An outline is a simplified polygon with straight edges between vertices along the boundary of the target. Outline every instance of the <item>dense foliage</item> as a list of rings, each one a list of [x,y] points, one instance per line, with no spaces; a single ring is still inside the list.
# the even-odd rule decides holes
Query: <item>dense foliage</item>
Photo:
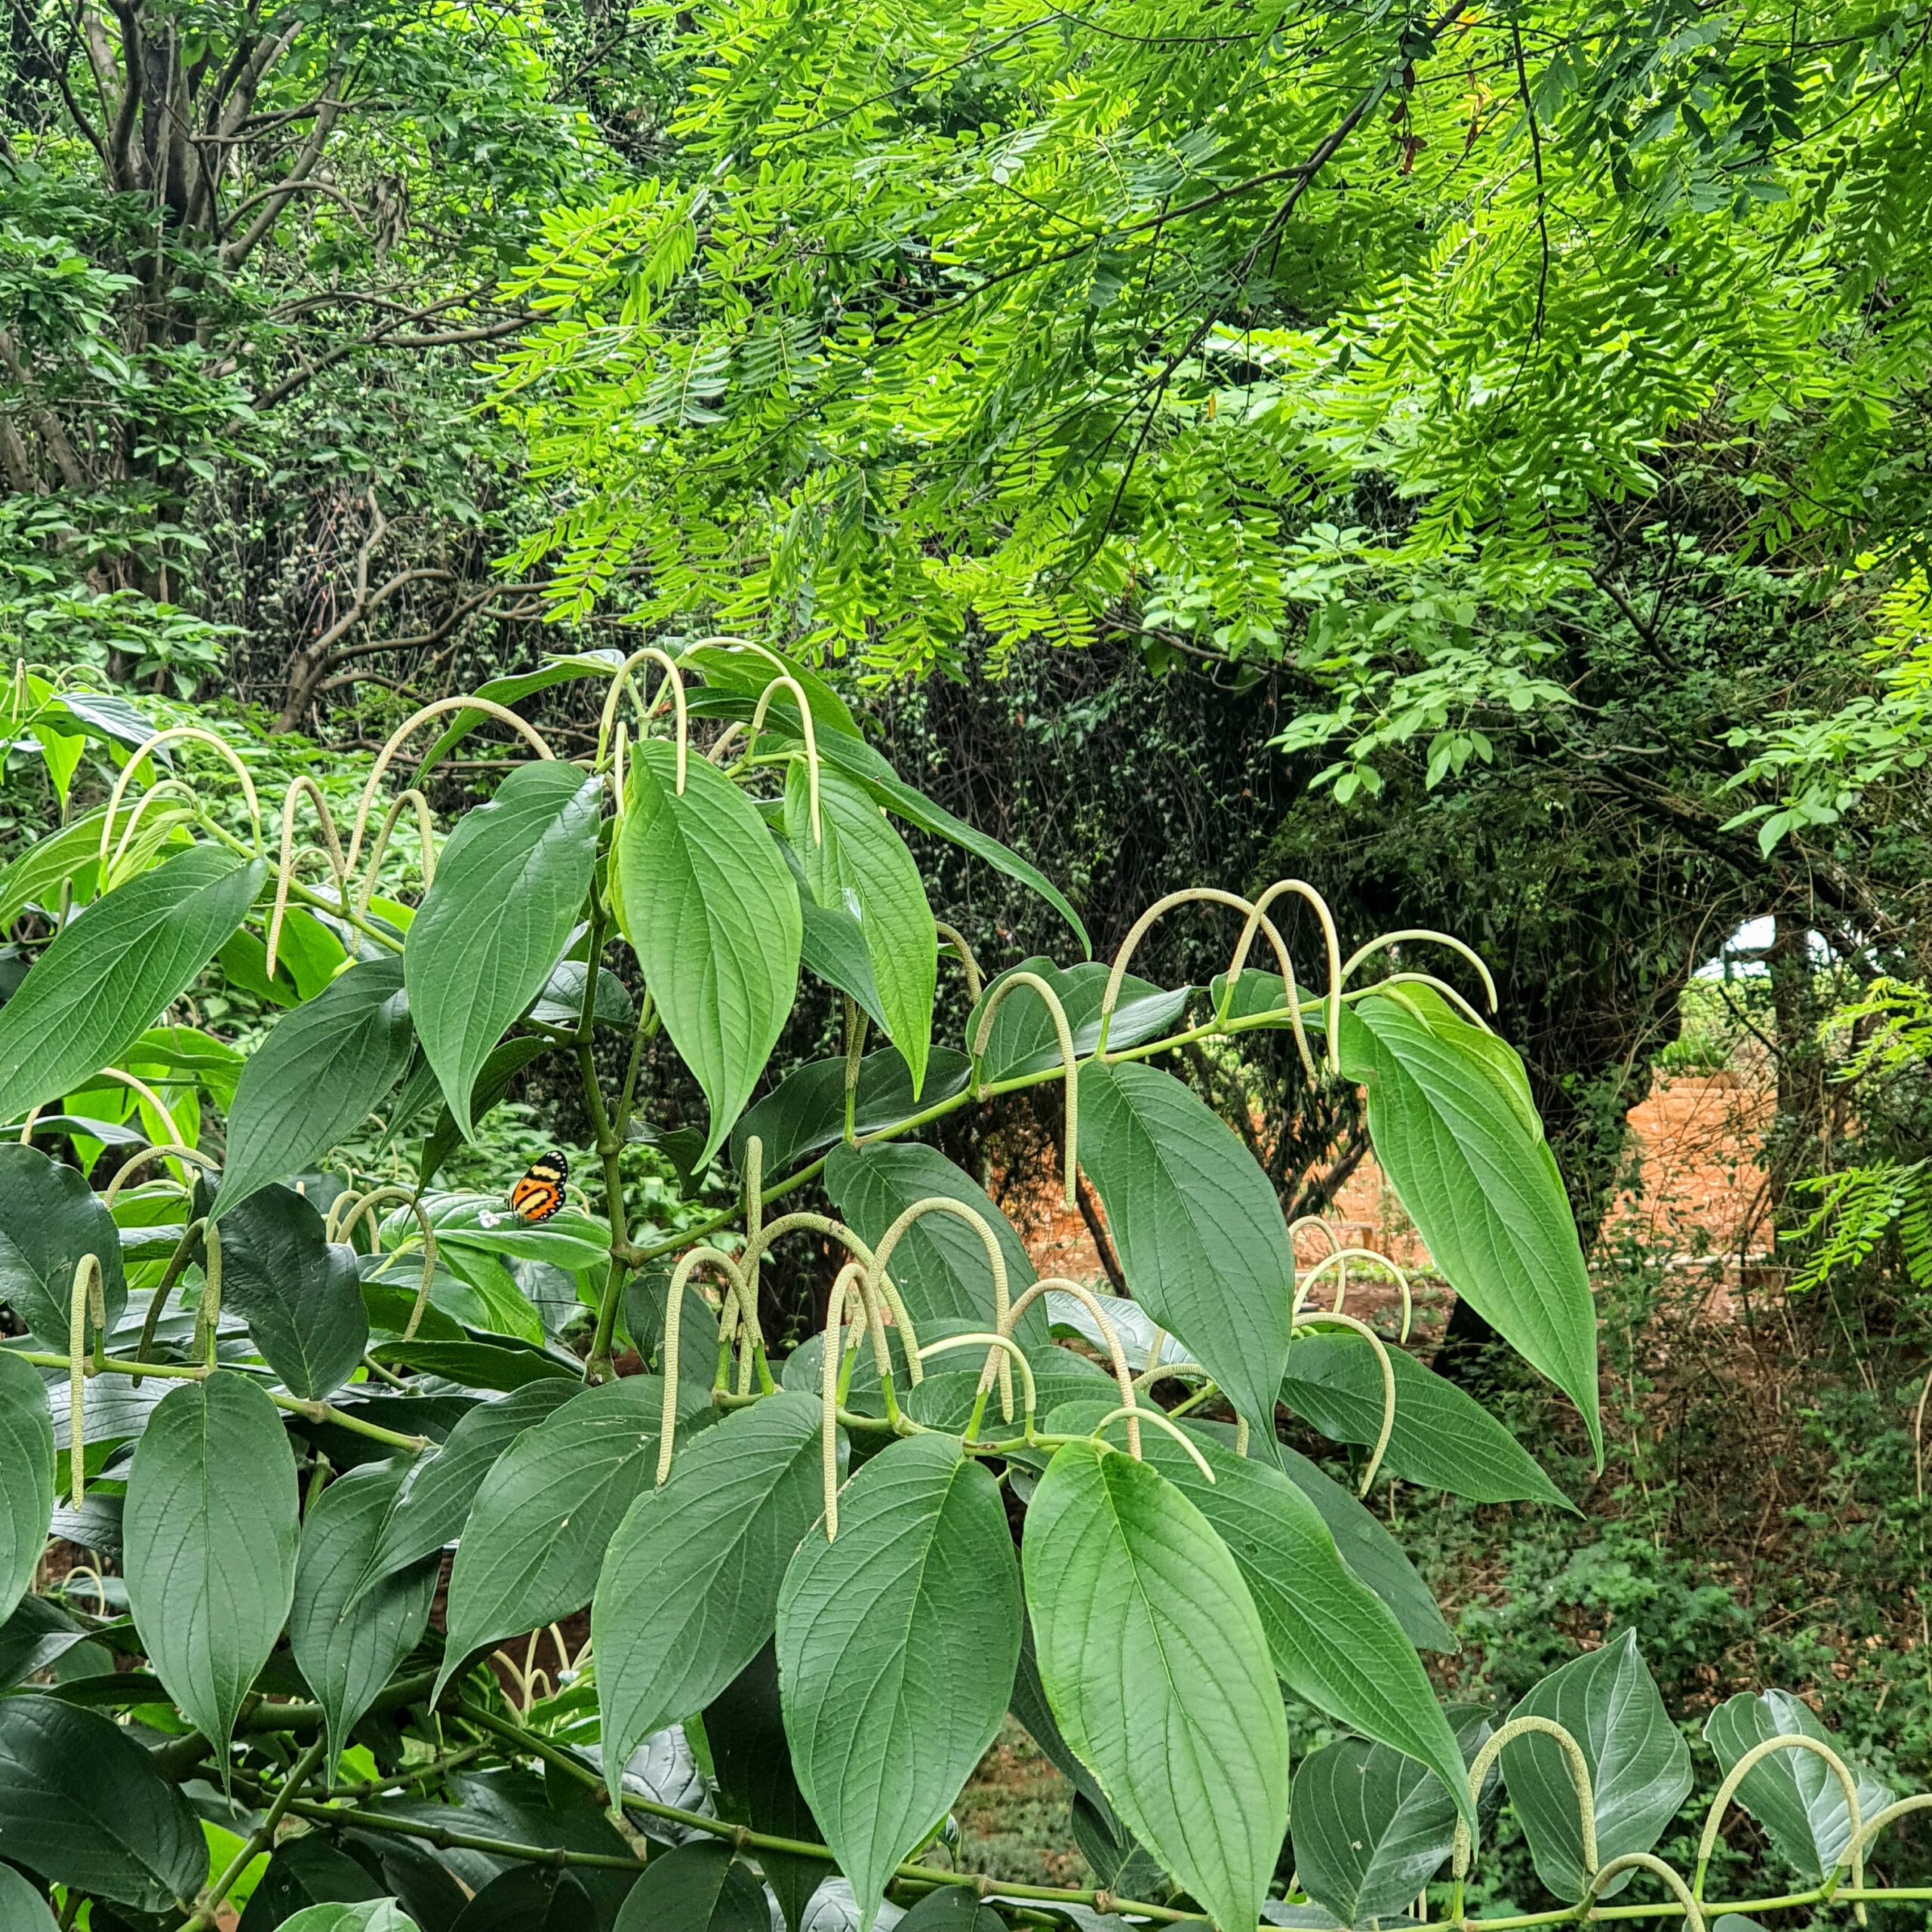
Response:
[[[1925,1035],[1927,20],[1916,0],[1472,11],[1183,5],[798,8],[16,2],[0,54],[0,1921],[172,1932],[180,1922],[466,1932],[538,1925],[841,1932],[871,1905],[923,1932],[1127,1923],[1580,1916],[1635,1876],[1641,1910],[1701,1922],[1681,1887],[1791,1910],[1915,1923],[1925,1839],[1890,1798],[1932,1768],[1924,1433],[1932,1340]],[[1729,1272],[1620,1223],[1629,1107],[1657,1066],[1774,1088],[1759,1215]],[[1003,1712],[1069,1781],[1078,1874],[980,1881],[949,1811]],[[1303,1224],[1374,1160],[1455,1297],[1432,1373],[1387,1274]],[[1064,1177],[1111,1287],[1036,1280],[1015,1226],[1041,1167]],[[1767,913],[1761,980],[1685,987],[1740,921]]]
[[[1347,1923],[1386,1919],[1451,1865],[1455,1913],[1494,1770],[1505,1780],[1543,1886],[1582,1912],[1644,1871],[1694,1923],[1727,1804],[1748,1806],[1808,1900],[1866,1891],[1866,1854],[1898,1810],[1788,1694],[1732,1698],[1706,1727],[1725,1775],[1689,1884],[1653,1851],[1691,1787],[1688,1756],[1628,1633],[1537,1684],[1503,1723],[1439,1703],[1417,1654],[1454,1643],[1426,1588],[1377,1518],[1277,1435],[1284,1411],[1420,1484],[1482,1501],[1567,1500],[1494,1417],[1346,1309],[1349,1269],[1389,1265],[1339,1245],[1308,1266],[1254,1153],[1161,1059],[1262,1031],[1287,1034],[1306,1080],[1358,1084],[1377,1153],[1449,1282],[1577,1406],[1601,1459],[1595,1318],[1574,1226],[1517,1058],[1433,962],[1487,974],[1458,940],[1411,932],[1342,953],[1319,895],[1291,878],[1252,900],[1205,889],[1156,903],[1106,965],[1035,958],[983,984],[971,949],[936,919],[894,820],[952,840],[1078,918],[1046,878],[900,780],[828,686],[761,646],[559,658],[532,678],[605,686],[594,754],[572,762],[492,699],[451,699],[404,721],[341,824],[312,779],[288,782],[276,844],[247,761],[198,725],[156,731],[87,693],[17,680],[15,724],[69,805],[69,822],[8,866],[9,917],[44,936],[0,1014],[0,1289],[23,1338],[0,1349],[8,1697],[0,1700],[0,1850],[88,1925],[208,1924],[245,1882],[251,1921],[373,1925],[380,1910],[329,1913],[344,1878],[423,1927],[608,1923],[629,1931],[872,1923],[895,1891],[933,1926],[1045,1912],[1247,1927],[1308,1900]],[[916,1134],[995,1094],[1058,1088],[1068,1200],[1082,1174],[1099,1197],[1128,1298],[1035,1272],[985,1192]],[[1094,1889],[1004,1887],[938,1862],[946,1812],[1011,1709],[1070,1777]],[[596,1134],[592,1192],[550,1152],[505,1195],[434,1186],[524,1065],[549,1054],[574,1064]],[[418,780],[493,717],[531,750],[442,838],[416,784],[383,801],[411,737],[437,725]],[[1204,899],[1241,917],[1227,970],[1206,986],[1164,988],[1131,972],[1137,943],[1164,913]],[[622,1161],[633,1134],[657,1140],[694,1179],[728,1160],[727,1205],[662,1234],[630,1220]],[[804,972],[842,1000],[844,1048],[752,1100]],[[804,1235],[835,1252],[819,1333],[768,1330],[767,1251]],[[192,1023],[192,1000],[228,985],[282,1008],[246,1057]],[[639,1072],[661,1032],[703,1094],[703,1128],[666,1119]],[[1306,993],[1270,912],[1298,898],[1331,937]],[[943,937],[971,1001],[962,1053],[933,1039]],[[1352,1734],[1291,1767],[1283,1690]],[[116,1555],[115,1580],[69,1567],[32,1594],[49,1532]],[[123,1155],[100,1192],[45,1148]],[[599,1071],[598,1029],[623,1042],[614,1080]]]

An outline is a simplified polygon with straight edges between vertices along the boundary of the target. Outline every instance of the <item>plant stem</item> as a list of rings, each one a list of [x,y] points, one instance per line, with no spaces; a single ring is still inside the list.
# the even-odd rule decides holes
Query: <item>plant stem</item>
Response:
[[[191,1932],[214,1925],[218,1909],[254,1859],[272,1844],[278,1826],[295,1801],[297,1792],[314,1770],[327,1746],[325,1734],[308,1747],[292,1767],[259,1824],[226,1869],[205,1889],[192,1912],[178,1931]]]
[[[318,1400],[309,1400],[268,1391],[268,1399],[278,1408],[316,1423],[328,1423],[414,1455],[420,1454],[429,1444],[427,1436],[405,1435],[374,1424]],[[160,1363],[103,1357],[88,1361],[88,1372],[108,1372],[140,1378],[146,1377],[185,1380],[202,1380],[212,1371],[206,1364]],[[67,1370],[73,1361],[69,1355],[39,1351],[9,1350],[34,1366]]]
[[[836,1863],[828,1846],[761,1833],[728,1822],[626,1794],[624,1808],[728,1840],[742,1850],[762,1850]],[[983,1896],[992,1892],[1052,1903],[1094,1904],[1095,1891],[1009,1884],[989,1875],[960,1872],[908,1863],[898,1866],[894,1878],[931,1886],[971,1887]],[[464,1699],[459,1704],[463,1718],[535,1756],[592,1789],[603,1790],[603,1779],[577,1760],[574,1755]],[[1115,1901],[1115,1911],[1171,1923],[1205,1923],[1203,1915],[1121,1898]]]
[[[618,1855],[584,1852],[503,1840],[355,1807],[295,1801],[289,1807],[297,1815],[312,1820],[354,1826],[358,1829],[419,1838],[441,1849],[466,1849],[532,1863],[636,1872],[642,1868],[640,1860]]]

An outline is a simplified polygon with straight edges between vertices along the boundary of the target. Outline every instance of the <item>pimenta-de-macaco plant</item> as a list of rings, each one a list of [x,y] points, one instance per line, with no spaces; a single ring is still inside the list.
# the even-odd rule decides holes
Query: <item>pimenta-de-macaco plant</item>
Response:
[[[88,733],[120,743],[109,794],[0,872],[0,916],[51,934],[0,1012],[0,1294],[25,1333],[0,1348],[0,1897],[4,1923],[205,1927],[240,1890],[257,1925],[745,1932],[869,1926],[909,1905],[906,1932],[1026,1924],[1398,1923],[1448,1867],[1451,1918],[1500,1777],[1558,1909],[1494,1925],[1635,1915],[1709,1923],[1704,1873],[1732,1799],[1753,1811],[1798,1889],[1752,1908],[1925,1896],[1866,1884],[1872,1838],[1900,1812],[1784,1693],[1732,1699],[1706,1730],[1725,1776],[1688,1881],[1654,1854],[1692,1786],[1689,1754],[1627,1637],[1558,1671],[1501,1722],[1436,1701],[1417,1652],[1454,1641],[1400,1548],[1353,1495],[1278,1439],[1278,1406],[1357,1451],[1362,1494],[1380,1469],[1483,1500],[1564,1499],[1500,1423],[1345,1309],[1349,1269],[1389,1265],[1334,1244],[1297,1277],[1294,1230],[1240,1137],[1158,1062],[1178,1046],[1285,1029],[1308,1077],[1361,1082],[1377,1155],[1447,1279],[1598,1428],[1592,1307],[1574,1229],[1518,1061],[1452,985],[1409,962],[1446,948],[1488,989],[1481,961],[1452,937],[1398,932],[1345,958],[1319,895],[1290,880],[1252,900],[1202,890],[1149,908],[1109,965],[1031,960],[985,984],[967,946],[934,918],[895,817],[1025,878],[1079,924],[1046,880],[899,781],[829,688],[763,648],[714,639],[681,651],[575,657],[417,713],[386,745],[346,826],[304,778],[266,823],[246,761],[213,731],[146,732],[128,708],[18,674],[11,736],[41,751],[64,801]],[[1051,1082],[1063,1090],[1067,1191],[1083,1170],[1100,1201],[1131,1299],[1035,1274],[998,1208],[918,1131],[986,1097]],[[601,1178],[540,1223],[430,1183],[520,1068],[545,1052],[575,1060]],[[954,1867],[947,1813],[1010,1709],[1068,1775],[1093,1889],[1001,1885]],[[736,1205],[660,1239],[627,1216],[620,1156],[649,1125],[639,1069],[661,1028],[709,1103],[688,1168],[729,1159]],[[408,743],[434,724],[425,772],[489,717],[531,751],[441,842],[417,783],[383,801]],[[761,1269],[777,1244],[807,1234],[840,1254],[821,1334],[778,1361],[761,1321]],[[1229,969],[1208,988],[1161,989],[1129,971],[1155,920],[1198,900],[1235,915]],[[846,1050],[753,1097],[804,968],[843,995]],[[211,964],[285,1011],[248,1058],[172,1014]],[[565,761],[508,704],[549,684],[608,681],[594,755]],[[341,1183],[338,1149],[376,1115],[392,1148],[420,1137],[413,1184]],[[1281,1687],[1356,1734],[1291,1770]],[[931,1038],[941,961],[955,959],[973,1004],[961,1051]],[[133,1149],[103,1192],[43,1148]],[[1298,901],[1322,953],[1305,991],[1277,921]],[[50,1532],[114,1557],[113,1574],[42,1570]],[[414,907],[382,890],[399,825],[424,888]],[[629,1035],[620,1080],[599,1081],[597,1029]],[[202,1096],[226,1114],[220,1162],[199,1146]],[[574,1310],[589,1334],[581,1357],[556,1340]],[[1644,1876],[1656,1902],[1601,1903]],[[795,1203],[816,1182],[835,1216]],[[534,1668],[540,1632],[565,1667]]]

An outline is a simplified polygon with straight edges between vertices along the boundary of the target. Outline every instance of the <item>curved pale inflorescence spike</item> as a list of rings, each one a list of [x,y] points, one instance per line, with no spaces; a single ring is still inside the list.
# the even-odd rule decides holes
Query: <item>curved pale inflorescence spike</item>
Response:
[[[835,1540],[838,1523],[837,1440],[838,1388],[844,1350],[840,1341],[844,1310],[847,1303],[856,1297],[864,1307],[864,1269],[856,1261],[844,1264],[835,1278],[829,1296],[822,1362],[822,1469],[826,1535],[828,1543]]]
[[[1379,991],[1408,984],[1425,985],[1432,988],[1455,1008],[1466,1020],[1485,1033],[1494,1032],[1485,1017],[1457,989],[1437,976],[1417,971],[1395,972],[1363,992]]]
[[[764,1343],[758,1310],[762,1250],[758,1241],[762,1215],[762,1137],[754,1135],[748,1137],[745,1151],[742,1208],[746,1235],[746,1245],[738,1260],[743,1281],[743,1322],[746,1338],[741,1352],[740,1395],[747,1393],[755,1354],[762,1355]]]
[[[992,1277],[995,1306],[995,1329],[1004,1334],[1010,1329],[1010,1294],[1005,1260],[995,1233],[983,1217],[967,1204],[948,1196],[929,1196],[911,1204],[894,1220],[881,1238],[866,1271],[868,1293],[879,1294],[894,1248],[911,1228],[928,1214],[944,1213],[964,1221],[980,1237]],[[1003,1419],[1010,1422],[1013,1416],[1012,1381],[1010,1367],[1002,1365],[999,1375]],[[906,1339],[909,1357],[917,1347],[916,1337],[908,1329]]]
[[[946,1337],[926,1346],[918,1352],[921,1358],[959,1347],[985,1346],[1018,1367],[1023,1386],[1025,1432],[1029,1438],[1032,1435],[1036,1408],[1035,1384],[1031,1367],[1017,1343],[1009,1335],[975,1331]],[[965,1440],[972,1441],[977,1425],[967,1431]]]
[[[1328,974],[1326,1058],[1331,1073],[1340,1074],[1339,1038],[1342,973],[1339,939],[1331,912],[1322,895],[1306,881],[1287,878],[1270,885],[1255,900],[1228,970],[1223,1003],[1223,1016],[1232,1000],[1235,986],[1269,905],[1278,897],[1293,894],[1312,906],[1323,933]],[[1282,967],[1287,1011],[1299,1056],[1311,1081],[1315,1078],[1315,1068],[1300,1010],[1299,990],[1286,947],[1277,940],[1275,949]]]
[[[1588,1761],[1574,1736],[1561,1724],[1537,1715],[1512,1718],[1492,1734],[1472,1759],[1468,1770],[1468,1789],[1472,1810],[1479,1804],[1483,1786],[1502,1749],[1519,1737],[1536,1734],[1551,1737],[1563,1752],[1577,1800],[1582,1865],[1586,1882],[1595,1875],[1599,1866],[1594,1792]],[[1467,1878],[1475,1847],[1467,1821],[1459,1814],[1454,1838],[1452,1873],[1458,1891]]]
[[[820,764],[814,726],[808,702],[797,681],[787,672],[771,681],[758,698],[750,725],[745,758],[754,754],[774,695],[782,688],[790,691],[798,704],[808,775],[811,824],[814,845],[823,843],[820,796]]]
[[[663,1392],[660,1420],[660,1446],[655,1481],[660,1487],[668,1478],[675,1450],[682,1303],[685,1294],[698,1268],[715,1266],[724,1275],[728,1284],[727,1315],[734,1300],[741,1308],[745,1296],[744,1278],[738,1264],[721,1249],[701,1245],[685,1252],[672,1272],[667,1293],[661,1367]]]
[[[1111,1022],[1131,958],[1144,935],[1168,912],[1184,903],[1211,903],[1224,906],[1247,915],[1255,913],[1254,903],[1241,895],[1214,888],[1194,886],[1167,894],[1143,912],[1124,937],[1112,963],[1100,1008],[1094,1060],[1099,1064],[1106,1064],[1106,1041]],[[1284,942],[1272,921],[1263,914],[1258,924],[1275,952],[1285,988],[1294,984],[1292,963]]]
[[[128,1088],[152,1108],[166,1127],[170,1143],[177,1146],[183,1143],[180,1127],[170,1109],[152,1087],[137,1076],[118,1067],[103,1067],[91,1077],[95,1079],[108,1078]]]
[[[1358,1494],[1366,1496],[1371,1487],[1391,1438],[1395,1417],[1396,1388],[1392,1364],[1386,1343],[1365,1323],[1338,1311],[1316,1313],[1308,1318],[1303,1327],[1340,1326],[1366,1338],[1374,1351],[1381,1373],[1383,1392],[1383,1414],[1379,1434],[1360,1483]]]
[[[1315,1283],[1324,1272],[1334,1268],[1339,1278],[1331,1313],[1343,1312],[1349,1283],[1347,1265],[1350,1260],[1362,1261],[1381,1268],[1396,1279],[1404,1315],[1398,1340],[1407,1342],[1413,1323],[1413,1292],[1405,1271],[1387,1257],[1363,1247],[1338,1247],[1319,1260],[1298,1282],[1292,1313],[1298,1317],[1310,1297]]]
[[[151,1295],[135,1347],[135,1360],[146,1361],[168,1297],[191,1260],[195,1237],[206,1232],[206,1217],[198,1217],[189,1222],[164,1269],[162,1277]],[[145,1377],[137,1373],[132,1377],[132,1387],[140,1388]]]
[[[1112,1372],[1122,1394],[1122,1410],[1139,1413],[1135,1383],[1117,1330],[1092,1291],[1085,1285],[1065,1277],[1046,1277],[1035,1281],[1014,1302],[1000,1327],[1009,1337],[1020,1317],[1033,1302],[1051,1290],[1060,1290],[1074,1295],[1093,1316],[1106,1341]],[[990,1352],[980,1378],[980,1393],[989,1390],[995,1370],[995,1359]],[[1140,1454],[1137,1420],[1129,1415],[1129,1446],[1137,1460]]]
[[[1041,975],[1024,970],[1010,973],[998,983],[985,1001],[968,1045],[977,1086],[979,1062],[985,1051],[998,1011],[1012,992],[1023,989],[1035,993],[1046,1006],[1054,1023],[1064,1075],[1065,1114],[1063,1156],[1065,1205],[1070,1209],[1075,1205],[1078,1165],[1078,1063],[1069,1018],[1055,990]]]
[[[1309,1214],[1299,1217],[1287,1227],[1287,1234],[1291,1246],[1297,1236],[1305,1229],[1312,1228],[1321,1232],[1327,1241],[1331,1254],[1343,1244],[1340,1237],[1331,1224],[1319,1214]]]
[[[1920,1793],[1893,1801],[1862,1825],[1858,1849],[1862,1858],[1881,1831],[1903,1817],[1932,1807],[1932,1794]]]
[[[381,778],[404,743],[420,727],[434,718],[457,711],[478,711],[515,729],[545,761],[555,761],[557,755],[540,732],[509,708],[490,700],[475,696],[441,699],[421,707],[395,728],[380,750],[360,797],[346,857],[346,871],[354,875]]]
[[[1390,946],[1411,941],[1439,944],[1460,956],[1474,968],[1484,989],[1492,1013],[1499,1010],[1500,1003],[1494,978],[1479,954],[1461,940],[1432,928],[1403,928],[1382,934],[1362,945],[1342,964],[1340,977],[1343,985],[1364,960]]]
[[[1764,1759],[1783,1749],[1807,1751],[1821,1759],[1837,1777],[1845,1798],[1849,1829],[1846,1846],[1839,1855],[1838,1865],[1849,1864],[1854,1890],[1863,1889],[1864,1834],[1856,1781],[1843,1758],[1827,1743],[1804,1734],[1783,1734],[1760,1743],[1746,1752],[1727,1773],[1715,1798],[1700,1838],[1691,1888],[1693,1897],[1702,1903],[1708,1869],[1727,1811],[1746,1777]],[[1861,1924],[1864,1918],[1862,1904],[1859,1909]]]
[[[180,1144],[168,1143],[145,1147],[131,1156],[110,1180],[102,1196],[103,1203],[110,1211],[132,1176],[149,1162],[159,1158],[175,1158],[198,1166],[205,1173],[219,1173],[219,1163],[199,1151]]]
[[[191,785],[182,779],[165,778],[156,780],[136,801],[124,823],[104,870],[97,866],[97,894],[108,890],[140,826],[141,820],[150,806],[173,800],[198,812],[201,801]]]
[[[437,1244],[435,1229],[417,1193],[405,1187],[388,1184],[363,1194],[345,1196],[349,1204],[345,1208],[341,1199],[332,1205],[325,1223],[325,1239],[352,1241],[355,1226],[367,1219],[372,1241],[380,1245],[380,1226],[374,1211],[392,1201],[410,1207],[423,1238],[424,1256],[417,1295],[401,1339],[405,1343],[414,1340],[429,1300],[436,1264]]]
[[[318,847],[305,846],[290,853],[285,844],[276,872],[276,884],[265,943],[264,971],[272,978],[278,964],[279,940],[291,894],[304,858],[320,859],[328,864],[336,887],[337,906],[346,913],[349,907],[346,882],[335,860]]]
[[[740,1266],[754,1249],[761,1259],[777,1239],[787,1233],[801,1231],[814,1232],[838,1241],[863,1268],[870,1271],[874,1260],[873,1251],[850,1228],[829,1217],[801,1210],[761,1226],[740,1257]],[[924,1377],[917,1352],[918,1340],[912,1318],[895,1283],[881,1266],[875,1280],[877,1289],[905,1340],[909,1383],[915,1386]]]
[[[601,712],[597,743],[597,761],[600,766],[611,740],[619,705],[626,691],[629,689],[641,717],[640,737],[647,734],[650,723],[669,689],[672,695],[675,718],[676,760],[675,791],[681,796],[685,789],[688,755],[688,721],[687,693],[681,671],[675,660],[659,646],[647,646],[630,654],[614,674]],[[663,672],[657,691],[647,706],[635,688],[632,673],[648,663],[656,663]]]
[[[398,793],[389,806],[371,845],[362,881],[355,895],[354,910],[357,918],[366,918],[379,876],[381,864],[395,828],[406,807],[414,807],[417,819],[425,891],[433,884],[435,866],[433,817],[426,797],[419,789],[411,786]]]
[[[68,1356],[69,1408],[69,1420],[71,1507],[78,1510],[85,1500],[85,1383],[95,1368],[87,1356],[88,1326],[92,1318],[97,1352],[104,1343],[106,1321],[104,1289],[99,1257],[91,1251],[83,1254],[76,1263],[71,1290]]]
[[[263,851],[262,818],[259,798],[250,774],[234,748],[213,731],[196,726],[172,726],[152,734],[136,749],[115,781],[103,817],[99,848],[97,884],[104,881],[108,872],[115,820],[129,784],[153,752],[170,743],[194,742],[214,749],[228,764],[236,776],[249,810],[257,854]]]
[[[978,962],[964,935],[955,928],[943,921],[935,921],[935,929],[942,947],[952,949],[959,961],[966,977],[969,1005],[977,1005],[984,993],[984,979]]]
[[[1136,1461],[1142,1460],[1137,1438],[1137,1425],[1142,1420],[1166,1431],[1182,1446],[1211,1485],[1217,1481],[1211,1469],[1198,1447],[1173,1419],[1156,1407],[1142,1408],[1122,1404],[1096,1423],[1091,1433],[1097,1439],[1112,1423],[1124,1418],[1129,1422],[1130,1437],[1129,1452]]]
[[[1648,1851],[1637,1851],[1615,1857],[1589,1876],[1585,1894],[1576,1912],[1580,1922],[1587,1923],[1592,1917],[1595,1901],[1610,1879],[1626,1871],[1643,1869],[1661,1878],[1678,1900],[1690,1932],[1706,1932],[1706,1918],[1700,1903],[1678,1873],[1661,1858]]]

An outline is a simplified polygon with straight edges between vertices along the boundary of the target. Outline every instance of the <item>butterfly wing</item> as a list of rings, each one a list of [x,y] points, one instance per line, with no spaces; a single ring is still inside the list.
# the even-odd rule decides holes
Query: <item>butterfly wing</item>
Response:
[[[564,1183],[568,1172],[567,1161],[560,1152],[553,1152],[534,1161],[510,1192],[509,1204],[513,1212],[527,1223],[538,1223],[553,1216],[564,1204]]]

